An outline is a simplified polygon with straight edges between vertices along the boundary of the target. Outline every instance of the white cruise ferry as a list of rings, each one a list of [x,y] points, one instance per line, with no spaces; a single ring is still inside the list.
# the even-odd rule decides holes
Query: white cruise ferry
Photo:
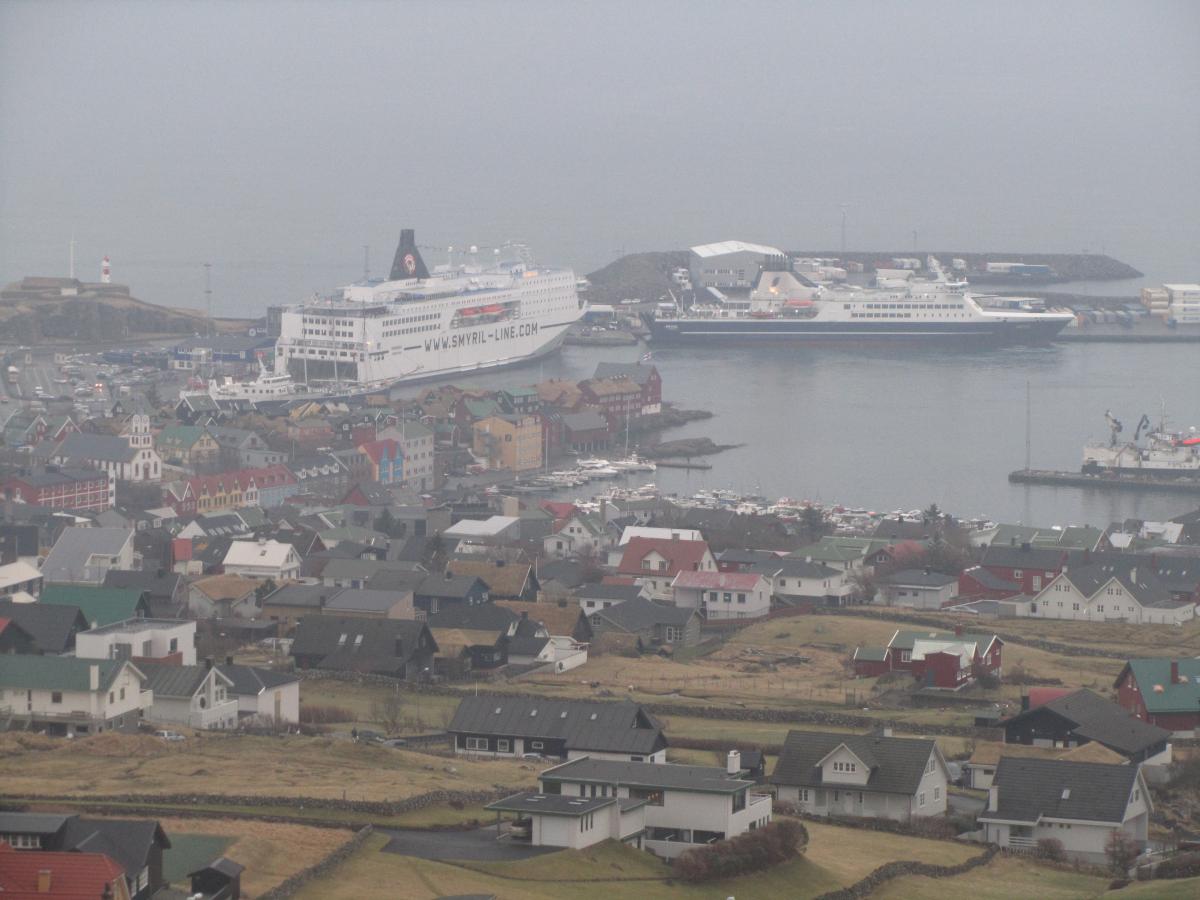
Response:
[[[724,341],[961,341],[1000,344],[1048,342],[1074,319],[1069,311],[1039,312],[1029,308],[1001,309],[987,308],[967,290],[966,282],[948,280],[935,259],[928,260],[934,279],[912,283],[900,289],[865,289],[843,286],[829,287],[810,283],[792,271],[787,257],[769,259],[748,297],[682,310],[669,303],[661,303],[649,324],[653,340],[705,342]]]
[[[333,390],[370,391],[400,382],[478,371],[533,359],[558,349],[568,329],[582,314],[574,273],[568,269],[532,267],[521,261],[498,262],[489,269],[462,267],[430,275],[416,247],[414,230],[403,230],[388,281],[356,284],[343,288],[341,297],[284,308],[275,355],[275,377],[286,376],[304,385],[304,393]]]

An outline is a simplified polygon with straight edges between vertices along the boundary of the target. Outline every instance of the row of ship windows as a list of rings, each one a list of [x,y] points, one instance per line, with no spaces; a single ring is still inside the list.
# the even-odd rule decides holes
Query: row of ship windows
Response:
[[[389,337],[406,334],[426,332],[439,330],[440,325],[435,324],[399,329],[385,330],[382,335],[384,337]]]
[[[440,314],[436,313],[431,313],[423,315],[402,317],[385,320],[382,324],[386,327],[427,321],[433,321],[440,318]]]
[[[863,313],[851,312],[851,318],[898,318],[911,319],[914,315],[908,312],[902,313]],[[937,318],[956,317],[963,318],[966,316],[962,314],[955,315],[953,314],[940,314],[930,318]]]
[[[862,306],[867,309],[909,309],[932,310],[939,310],[962,309],[961,304],[913,304],[909,303],[895,304],[879,304],[869,303]],[[858,306],[857,304],[844,303],[842,308],[849,310]]]

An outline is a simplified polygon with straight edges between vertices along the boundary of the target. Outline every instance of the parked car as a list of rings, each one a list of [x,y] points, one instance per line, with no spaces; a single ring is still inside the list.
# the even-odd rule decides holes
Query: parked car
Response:
[[[159,730],[154,733],[154,736],[168,742],[179,742],[187,740],[184,735],[178,732],[170,730]]]
[[[381,743],[385,740],[385,736],[381,733],[369,730],[359,730],[357,733],[357,741],[367,743]]]

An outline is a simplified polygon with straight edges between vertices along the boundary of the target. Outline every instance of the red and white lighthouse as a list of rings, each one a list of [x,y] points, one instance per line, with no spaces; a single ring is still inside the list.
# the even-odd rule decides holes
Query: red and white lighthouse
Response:
[[[102,261],[101,276],[101,282],[106,284],[111,282],[111,267],[109,257],[105,256]]]

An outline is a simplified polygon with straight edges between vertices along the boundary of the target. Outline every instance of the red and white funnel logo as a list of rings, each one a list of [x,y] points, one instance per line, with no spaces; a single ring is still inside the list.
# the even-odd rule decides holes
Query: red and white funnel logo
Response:
[[[416,268],[416,260],[413,254],[409,253],[404,256],[403,263],[407,271],[410,275],[415,274]]]

